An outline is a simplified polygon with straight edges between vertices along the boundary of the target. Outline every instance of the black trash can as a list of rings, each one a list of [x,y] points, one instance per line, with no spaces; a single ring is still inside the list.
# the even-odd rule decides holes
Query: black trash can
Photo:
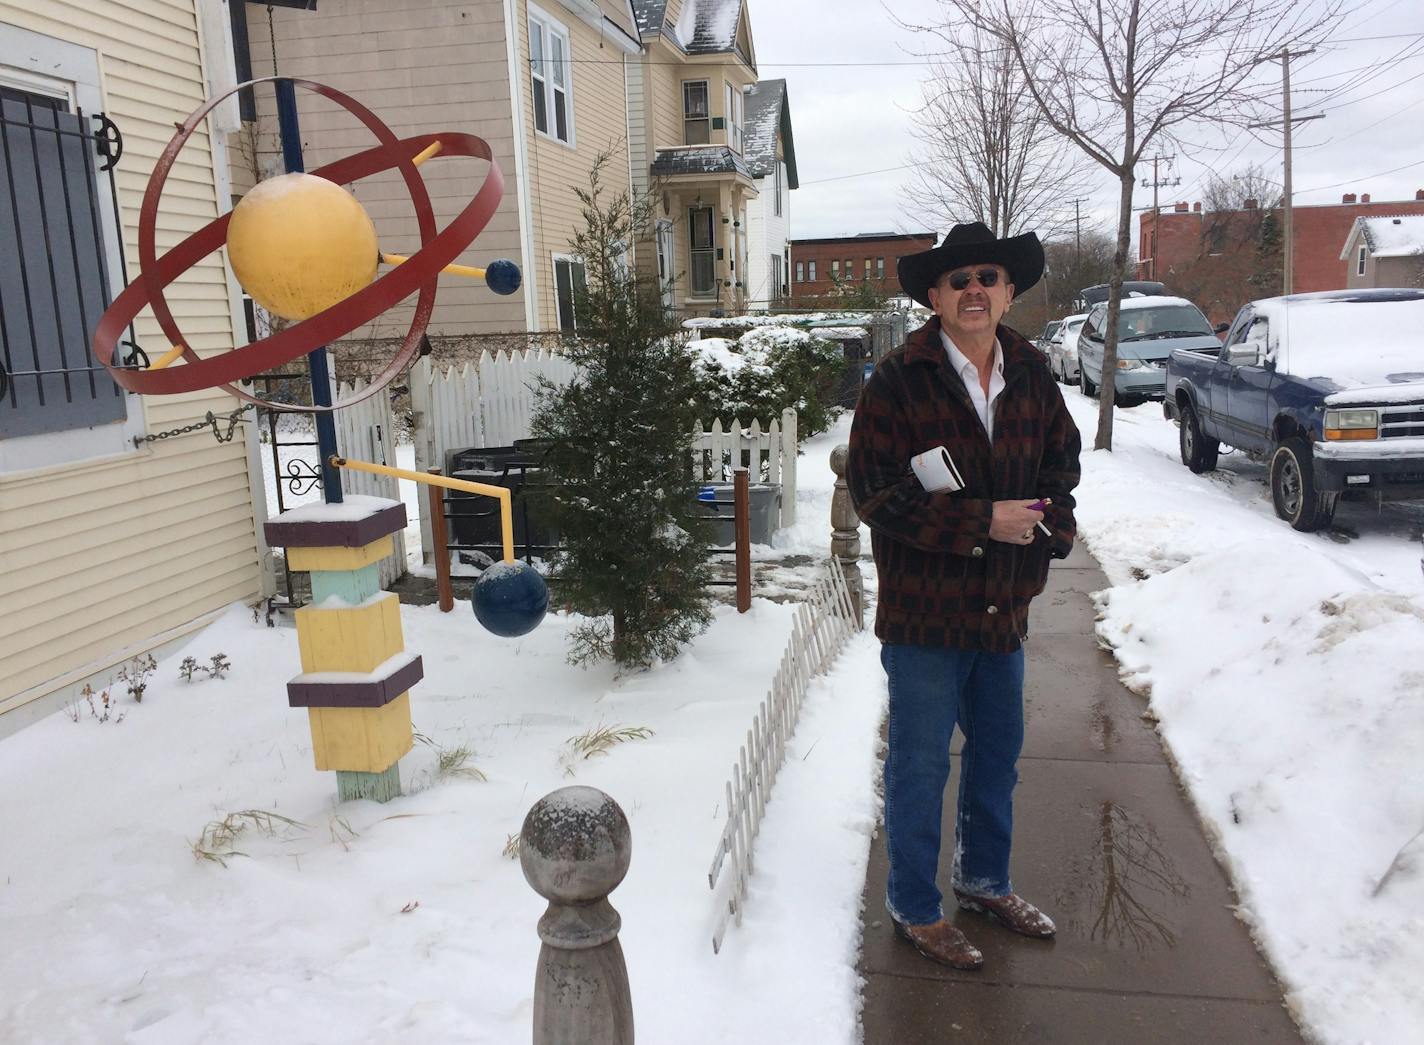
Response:
[[[536,440],[521,440],[510,446],[473,448],[447,451],[446,474],[454,478],[510,489],[516,554],[543,557],[558,544],[558,535],[538,503],[553,484],[552,476],[542,464],[543,442]],[[498,502],[490,497],[450,489],[445,495],[452,543],[463,548],[478,548],[498,560],[502,542],[502,529]]]

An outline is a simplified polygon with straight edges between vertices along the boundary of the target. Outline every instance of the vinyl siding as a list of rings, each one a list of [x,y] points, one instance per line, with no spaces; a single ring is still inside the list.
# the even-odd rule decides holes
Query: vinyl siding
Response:
[[[111,457],[0,475],[0,713],[45,695],[63,675],[111,670],[118,653],[238,600],[252,600],[261,593],[257,540],[244,441],[220,445],[198,432]],[[129,279],[137,275],[137,217],[147,176],[178,122],[203,101],[204,87],[194,0],[0,0],[0,22],[97,51],[103,108],[124,133],[124,153],[116,172]],[[217,187],[206,129],[194,134],[168,178],[155,230],[160,254],[219,215]],[[174,284],[167,293],[175,316],[196,349],[205,354],[233,349],[233,325],[224,260],[215,253]],[[187,395],[128,400],[150,433],[193,422],[209,410],[225,414],[236,405],[224,392],[200,392]],[[139,342],[155,357],[168,346],[147,311],[136,324]],[[0,63],[25,68],[27,55],[4,54]]]
[[[574,190],[587,187],[594,160],[601,152],[609,155],[600,179],[608,201],[629,187],[627,102],[622,50],[602,44],[598,32],[551,0],[537,7],[567,30],[572,54],[573,146],[534,131],[532,84],[528,72],[528,1],[518,0],[521,67],[520,88],[522,92],[529,160],[534,253],[536,257],[540,329],[558,330],[552,255],[571,253],[570,240],[583,224],[582,206]]]
[[[523,269],[518,220],[518,172],[515,166],[503,0],[335,0],[314,12],[273,8],[278,73],[304,76],[349,93],[383,120],[399,138],[449,129],[485,138],[503,175],[505,194],[492,220],[457,262],[482,267],[497,258],[511,258]],[[503,298],[473,279],[442,276],[429,334],[451,336],[525,329],[524,290]],[[298,104],[306,166],[310,170],[375,144],[369,130],[327,99],[299,89]],[[413,207],[400,173],[391,170],[350,186],[375,221],[383,252],[411,255],[420,248]],[[483,160],[434,158],[420,168],[440,228],[445,226],[473,197],[488,170]],[[248,130],[247,171],[233,174],[234,189],[283,170],[271,87],[258,88],[255,150]],[[254,78],[273,75],[272,46],[265,9],[251,4],[247,17]],[[414,309],[414,296],[353,334],[353,338],[402,336]]]

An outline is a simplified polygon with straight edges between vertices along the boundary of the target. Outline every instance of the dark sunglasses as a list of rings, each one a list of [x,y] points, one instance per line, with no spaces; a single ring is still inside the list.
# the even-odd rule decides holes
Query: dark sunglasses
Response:
[[[998,284],[1000,277],[999,269],[985,267],[971,271],[967,270],[955,271],[948,276],[948,283],[955,292],[966,290],[972,278],[983,288],[989,288]]]

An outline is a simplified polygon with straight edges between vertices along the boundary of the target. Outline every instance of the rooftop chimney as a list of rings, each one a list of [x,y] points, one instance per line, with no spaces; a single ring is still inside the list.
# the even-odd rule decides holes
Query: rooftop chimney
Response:
[[[1356,194],[1352,193],[1342,194],[1342,204],[1354,204],[1357,200]]]
[[[1174,207],[1174,213],[1186,213],[1188,210],[1188,204],[1185,202],[1177,202]]]
[[[1253,210],[1258,208],[1258,200],[1254,198],[1249,198],[1244,201],[1244,208],[1248,210]]]
[[[1192,209],[1194,213],[1200,213],[1202,210],[1202,205],[1200,201],[1196,201],[1193,205]],[[1424,195],[1422,192],[1421,195]]]
[[[1366,204],[1370,203],[1371,199],[1370,194],[1366,193],[1361,196],[1360,201],[1361,203]]]

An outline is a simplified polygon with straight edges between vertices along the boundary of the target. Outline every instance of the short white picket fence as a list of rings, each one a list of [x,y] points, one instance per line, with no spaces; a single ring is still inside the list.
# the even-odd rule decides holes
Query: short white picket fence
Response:
[[[396,466],[394,418],[389,396],[383,391],[355,405],[334,412],[337,449],[342,456],[386,466]],[[343,493],[379,497],[401,502],[399,482],[396,478],[343,469],[341,476]],[[406,545],[403,531],[393,534],[394,553],[379,563],[379,576],[383,589],[406,572]],[[350,384],[336,383],[334,394],[337,401],[351,397],[368,386],[368,381],[358,379]]]
[[[839,563],[831,557],[825,577],[813,587],[795,615],[791,637],[769,691],[761,704],[725,786],[727,815],[708,874],[709,887],[716,892],[723,881],[718,901],[719,910],[712,940],[714,952],[719,954],[729,922],[741,925],[749,879],[754,870],[754,845],[778,771],[784,760],[786,742],[794,733],[811,678],[825,671],[851,635],[861,629],[861,622]]]
[[[694,479],[699,482],[731,482],[734,470],[739,467],[748,468],[751,481],[782,485],[778,528],[790,527],[795,521],[797,444],[797,412],[788,407],[764,429],[760,420],[754,419],[745,427],[738,418],[724,429],[720,419],[715,419],[707,430],[701,422],[695,426],[691,434]]]

